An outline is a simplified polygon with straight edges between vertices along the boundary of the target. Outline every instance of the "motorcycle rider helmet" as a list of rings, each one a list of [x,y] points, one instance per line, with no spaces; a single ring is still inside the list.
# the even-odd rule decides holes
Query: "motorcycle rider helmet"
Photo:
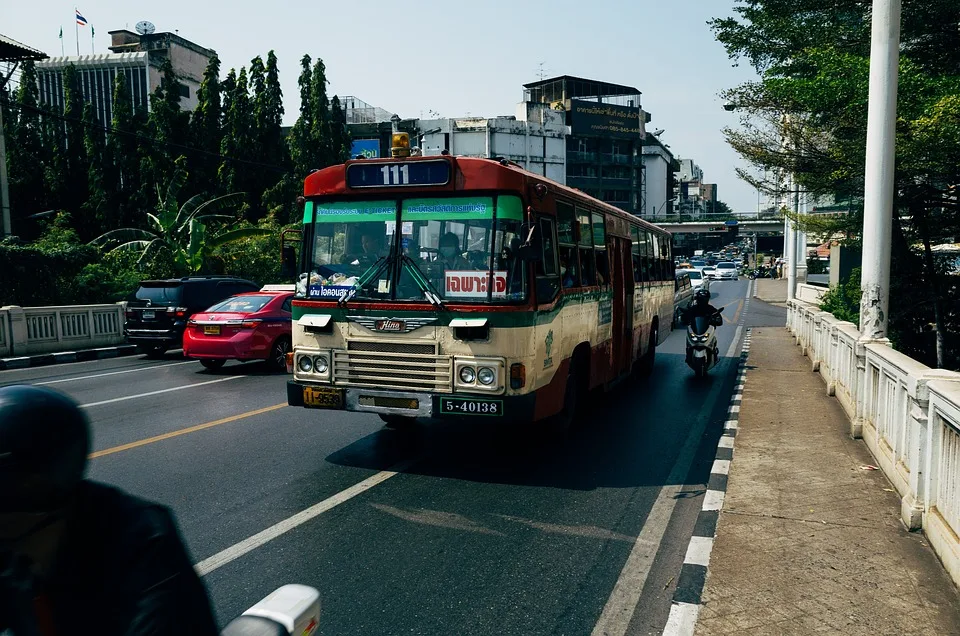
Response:
[[[84,476],[90,444],[90,425],[87,417],[78,404],[66,395],[49,388],[25,385],[14,385],[0,388],[0,512],[39,512],[55,510],[63,507],[77,490]]]
[[[701,305],[708,304],[710,300],[711,296],[709,291],[701,287],[696,290],[693,297],[694,302]]]

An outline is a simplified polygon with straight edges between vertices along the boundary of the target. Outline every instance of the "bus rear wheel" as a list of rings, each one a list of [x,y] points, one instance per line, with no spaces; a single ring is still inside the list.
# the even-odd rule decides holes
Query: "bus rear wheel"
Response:
[[[579,366],[575,360],[571,360],[565,387],[564,400],[562,410],[550,419],[551,428],[557,432],[565,432],[572,428],[581,410],[583,401],[583,383]]]
[[[637,375],[641,378],[645,378],[651,375],[654,366],[656,354],[656,348],[658,340],[658,327],[654,324],[651,329],[647,353],[640,358],[637,363]]]

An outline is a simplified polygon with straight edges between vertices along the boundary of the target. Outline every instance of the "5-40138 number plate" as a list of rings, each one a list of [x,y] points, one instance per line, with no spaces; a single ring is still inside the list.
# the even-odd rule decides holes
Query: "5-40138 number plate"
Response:
[[[499,400],[469,399],[461,398],[445,398],[441,398],[440,411],[443,414],[501,416],[503,415],[503,402]]]

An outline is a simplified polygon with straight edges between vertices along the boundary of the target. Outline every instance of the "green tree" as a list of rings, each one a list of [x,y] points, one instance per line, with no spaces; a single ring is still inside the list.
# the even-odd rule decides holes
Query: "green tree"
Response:
[[[104,250],[108,253],[125,250],[131,250],[140,252],[138,263],[142,263],[161,253],[168,255],[180,273],[201,273],[208,264],[213,250],[222,245],[254,236],[263,236],[271,230],[259,228],[226,229],[212,234],[208,232],[205,222],[216,219],[237,217],[219,213],[225,210],[237,209],[245,199],[245,193],[237,192],[205,200],[203,195],[196,195],[188,199],[182,206],[178,206],[178,194],[187,182],[188,176],[184,167],[185,162],[182,158],[177,161],[175,169],[166,188],[157,205],[156,214],[146,213],[148,229],[132,228],[121,228],[107,232],[94,239],[91,244]]]
[[[740,131],[725,130],[729,142],[743,157],[781,179],[757,185],[776,192],[784,175],[792,174],[804,190],[851,203],[852,214],[831,220],[796,217],[796,211],[789,211],[806,229],[858,242],[861,221],[869,68],[870,19],[868,3],[851,0],[824,3],[813,0],[743,0],[735,10],[741,17],[715,20],[710,24],[732,58],[748,60],[761,74],[761,79],[726,91],[723,98],[740,106],[746,114]],[[960,69],[960,36],[954,26],[960,21],[960,6],[956,2],[904,0],[898,110],[893,259],[891,291],[890,334],[899,350],[929,363],[945,366],[957,359],[957,347],[947,339],[960,328],[960,317],[945,310],[951,293],[931,253],[933,244],[960,234],[956,202],[948,187],[960,181]],[[926,327],[932,323],[937,327],[932,335]]]
[[[335,94],[331,101],[330,125],[331,129],[331,146],[332,154],[331,159],[333,164],[346,162],[350,157],[350,151],[351,147],[349,131],[346,122],[346,118],[339,99]]]
[[[102,123],[94,115],[92,106],[88,101],[83,107],[84,143],[86,156],[88,197],[81,207],[84,217],[90,221],[94,235],[101,233],[106,229],[116,227],[118,221],[112,201],[107,189],[107,178],[106,173],[111,171],[112,167],[106,155],[105,140],[106,131]]]
[[[190,122],[190,139],[194,148],[199,151],[191,157],[190,186],[193,191],[206,192],[213,194],[222,191],[217,186],[217,175],[220,163],[219,157],[222,139],[222,113],[220,73],[220,60],[215,54],[207,64],[197,96],[198,103]]]
[[[141,146],[143,153],[141,163],[143,195],[143,200],[151,200],[150,193],[160,188],[174,169],[175,160],[182,154],[187,129],[188,115],[180,110],[180,86],[170,60],[166,58],[160,68],[161,79],[150,100],[151,108],[146,127],[147,134],[151,139],[151,143]]]
[[[106,155],[113,171],[106,174],[106,185],[113,199],[117,225],[122,227],[134,225],[141,221],[142,211],[140,198],[142,183],[140,169],[139,150],[140,142],[138,136],[142,129],[142,117],[135,114],[130,92],[123,73],[118,73],[113,88],[112,129],[107,139]]]
[[[325,64],[321,59],[317,59],[313,68],[310,91],[310,105],[312,109],[310,137],[313,147],[314,168],[323,168],[333,163],[333,152],[331,134],[330,104],[327,94],[327,81],[325,73]]]
[[[249,95],[246,69],[241,67],[228,98],[224,103],[229,109],[226,113],[224,124],[224,133],[221,145],[222,161],[217,175],[223,188],[229,191],[238,191],[255,176],[250,161],[253,157],[253,148],[254,139],[252,107]]]
[[[71,64],[63,70],[64,102],[63,116],[64,122],[64,135],[60,161],[55,163],[55,167],[63,171],[56,192],[58,199],[56,207],[68,211],[76,229],[82,238],[86,240],[95,235],[95,221],[81,212],[82,205],[88,198],[87,182],[88,174],[83,117],[84,101],[75,66]]]
[[[298,81],[300,96],[300,107],[299,116],[292,129],[289,140],[290,151],[296,179],[303,179],[311,170],[319,167],[314,157],[314,147],[311,137],[311,131],[313,127],[313,113],[311,91],[312,80],[311,59],[309,55],[304,55],[301,59],[301,71]]]
[[[4,121],[9,122],[8,152],[9,162],[8,168],[13,230],[16,235],[33,230],[27,224],[27,216],[49,209],[49,201],[44,183],[44,168],[50,160],[49,148],[43,144],[43,128],[38,107],[39,99],[34,62],[29,60],[24,63],[19,87],[14,98],[16,107],[11,109],[11,116]]]

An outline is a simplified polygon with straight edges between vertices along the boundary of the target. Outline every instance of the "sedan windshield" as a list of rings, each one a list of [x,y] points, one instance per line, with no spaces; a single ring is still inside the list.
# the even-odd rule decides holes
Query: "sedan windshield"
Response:
[[[496,197],[412,198],[399,201],[313,203],[314,232],[313,261],[306,293],[311,298],[337,300],[355,292],[354,298],[372,300],[422,301],[433,296],[452,302],[522,301],[526,298],[525,269],[518,252],[521,241],[522,204],[519,197],[503,195]]]

